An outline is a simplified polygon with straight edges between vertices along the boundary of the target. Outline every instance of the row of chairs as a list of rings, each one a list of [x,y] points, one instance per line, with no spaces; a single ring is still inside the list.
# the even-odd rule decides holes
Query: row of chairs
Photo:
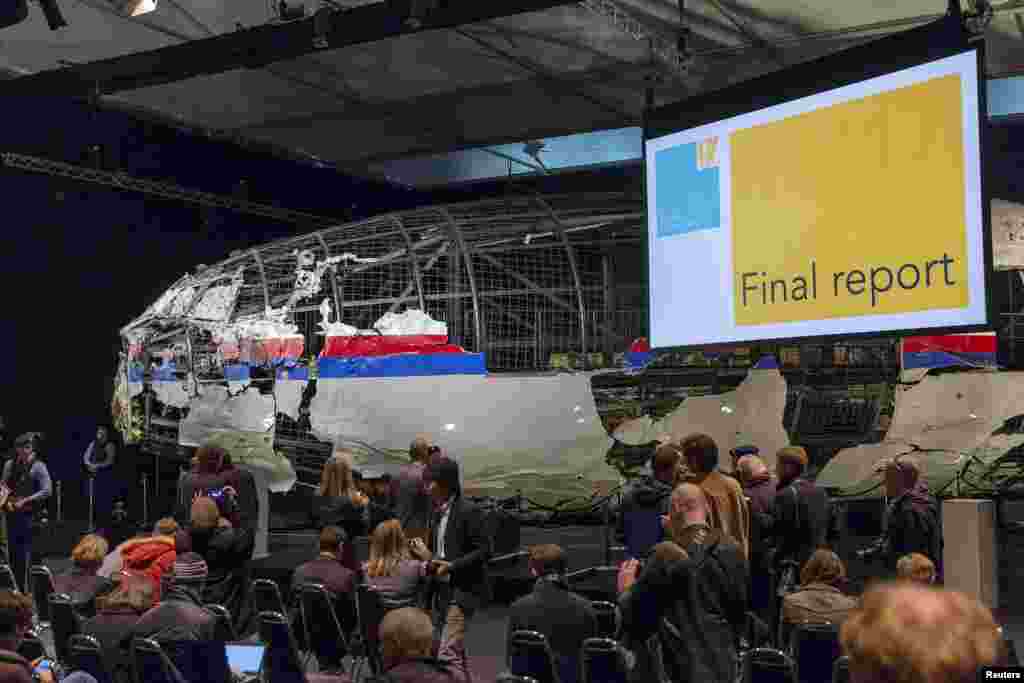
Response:
[[[506,657],[510,674],[531,679],[539,683],[557,683],[570,678],[586,683],[628,683],[630,678],[629,669],[619,643],[615,639],[600,637],[586,639],[583,643],[577,665],[579,669],[577,676],[571,676],[572,672],[566,671],[554,655],[545,636],[539,632],[522,630],[510,634]]]

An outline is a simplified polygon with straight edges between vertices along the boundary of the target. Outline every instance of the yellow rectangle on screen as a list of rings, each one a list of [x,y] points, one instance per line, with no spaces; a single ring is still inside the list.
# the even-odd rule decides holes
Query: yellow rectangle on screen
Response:
[[[967,253],[961,76],[950,75],[735,132],[730,136],[732,233],[736,325],[752,325],[955,308],[968,306]]]

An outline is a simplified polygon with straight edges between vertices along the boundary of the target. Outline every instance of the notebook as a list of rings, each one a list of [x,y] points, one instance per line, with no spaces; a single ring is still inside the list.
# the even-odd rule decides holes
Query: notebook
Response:
[[[230,643],[225,646],[228,663],[231,670],[246,675],[256,675],[260,673],[265,648],[264,644],[246,643]]]

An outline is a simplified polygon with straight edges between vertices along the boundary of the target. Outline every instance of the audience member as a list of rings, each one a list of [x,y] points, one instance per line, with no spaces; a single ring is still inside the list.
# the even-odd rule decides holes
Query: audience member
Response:
[[[412,558],[409,543],[398,520],[389,520],[378,525],[371,536],[369,561],[364,566],[366,582],[383,596],[392,601],[420,600],[424,589],[428,563]],[[421,539],[414,539],[424,552],[426,548]]]
[[[378,524],[391,516],[386,509],[371,502],[367,496],[358,490],[353,474],[350,454],[338,451],[324,464],[318,493],[313,500],[313,514],[317,527],[338,526],[344,530],[349,541],[343,552],[343,564],[353,572],[359,569],[352,542],[355,538],[368,536],[371,530]]]
[[[100,567],[97,571],[97,575],[113,580],[124,568],[124,551],[128,548],[134,546],[140,541],[157,537],[164,537],[173,541],[175,535],[179,529],[178,523],[171,517],[161,518],[155,525],[152,532],[138,534],[120,544],[105,556]],[[173,563],[173,556],[167,567],[168,571]]]
[[[782,645],[786,645],[791,627],[798,623],[832,624],[839,625],[845,620],[850,611],[858,605],[855,598],[845,595],[842,591],[846,578],[845,566],[839,557],[831,550],[819,549],[814,552],[801,570],[799,590],[785,596],[783,600],[783,630]]]
[[[345,532],[340,527],[328,526],[321,531],[319,541],[319,557],[301,565],[293,571],[292,588],[292,595],[298,598],[300,586],[312,584],[321,584],[327,589],[334,601],[335,612],[343,629],[347,633],[355,629],[355,596],[356,574],[341,564],[342,549],[346,542]]]
[[[203,588],[208,576],[207,564],[200,555],[191,551],[177,555],[171,578],[159,604],[144,613],[126,635],[121,646],[127,648],[132,638],[154,638],[158,640],[213,640],[216,630],[216,617],[203,607]]]
[[[464,654],[464,642],[460,639],[450,639],[442,642],[436,658],[431,657],[433,642],[433,626],[427,613],[417,608],[408,607],[389,611],[382,620],[379,631],[384,673],[382,679],[390,683],[450,683],[466,681],[469,677]]]
[[[660,540],[661,530],[660,516],[667,514],[670,500],[681,456],[679,448],[672,444],[664,444],[656,450],[651,462],[652,475],[639,478],[627,488],[616,516],[616,532],[617,540],[625,545],[628,551],[633,548],[638,555],[644,555],[641,544],[632,536],[639,533],[648,538],[653,538],[655,543]],[[655,528],[647,533],[633,527],[648,517]]]
[[[33,680],[32,669],[39,662],[29,662],[16,653],[31,628],[33,615],[33,603],[30,597],[22,593],[6,590],[0,590],[0,652],[6,661],[0,663],[0,681],[8,682],[27,683]],[[44,672],[39,675],[39,680],[45,683],[54,683],[55,677],[49,672]]]
[[[152,608],[156,601],[157,592],[152,582],[126,582],[120,585],[112,592],[97,599],[97,615],[82,624],[82,633],[96,638],[102,647],[104,659],[112,671],[116,681],[127,682],[132,680],[131,660],[122,644],[142,615]]]
[[[426,491],[424,476],[430,456],[430,445],[425,437],[417,437],[410,446],[409,451],[411,462],[403,466],[393,484],[393,495],[395,502],[395,514],[408,538],[421,538],[426,542],[428,538],[428,530],[431,513],[430,498]]]
[[[732,466],[732,471],[727,474],[731,474],[742,483],[742,477],[740,471],[740,463],[745,457],[754,456],[759,456],[759,447],[752,445],[741,445],[730,450],[730,454]]]
[[[751,582],[751,610],[767,624],[776,624],[775,603],[772,579],[774,542],[773,529],[777,481],[770,473],[763,460],[756,455],[742,455],[737,462],[738,473],[745,494],[749,502],[750,516],[750,552],[749,559]]]
[[[479,508],[462,497],[458,463],[448,459],[442,459],[430,467],[428,489],[436,510],[431,526],[430,541],[432,554],[421,543],[413,546],[414,550],[422,560],[431,560],[431,574],[436,577],[437,585],[433,606],[436,626],[441,629],[441,642],[451,641],[464,642],[465,627],[475,610],[485,601],[488,591],[486,576],[486,565],[490,555],[490,540],[487,535],[483,513]]]
[[[624,633],[631,643],[641,643],[660,630],[666,672],[670,681],[706,681],[714,683],[736,683],[737,643],[746,626],[747,594],[747,567],[742,551],[728,536],[710,526],[709,504],[701,488],[693,484],[682,484],[673,492],[670,515],[665,524],[672,540],[686,551],[690,559],[669,563],[652,563],[633,584],[639,565],[634,559],[624,567],[623,587],[627,590],[620,601]]]
[[[235,466],[224,449],[210,444],[196,450],[194,469],[183,474],[179,484],[178,508],[177,517],[179,522],[184,523],[189,520],[192,502],[199,497],[209,497],[218,504],[221,516],[229,520],[234,528],[248,530],[255,534],[259,521],[259,500],[253,475],[248,470]]]
[[[577,683],[580,651],[585,639],[598,636],[596,617],[589,601],[570,591],[564,576],[566,572],[566,561],[562,548],[552,544],[531,547],[529,563],[530,574],[537,579],[533,592],[513,603],[510,610],[508,628],[509,634],[519,630],[536,631],[545,636],[557,660],[561,683]]]
[[[205,602],[223,605],[237,615],[243,602],[246,565],[252,554],[255,541],[253,530],[246,528],[233,528],[230,521],[221,515],[216,501],[206,497],[198,497],[192,504],[190,529],[178,531],[175,541],[179,553],[191,551],[202,557],[209,574],[205,578],[205,586],[202,595]]]
[[[56,593],[69,595],[82,615],[91,616],[95,607],[94,602],[96,597],[113,590],[114,584],[109,579],[99,576],[97,572],[108,549],[107,541],[100,535],[90,534],[82,538],[73,550],[71,558],[73,563],[72,568],[66,573],[54,577],[54,587]]]
[[[719,463],[719,453],[717,445],[711,437],[703,434],[695,434],[685,438],[682,442],[682,451],[688,467],[693,474],[690,482],[698,485],[704,492],[710,507],[710,525],[732,539],[747,557],[749,549],[749,512],[746,500],[741,487],[735,479],[725,476],[718,471]]]
[[[177,524],[162,520],[156,524],[156,534],[129,540],[124,543],[120,552],[122,559],[120,571],[112,577],[123,582],[134,577],[147,577],[153,582],[156,592],[156,598],[159,602],[164,577],[172,572],[177,553],[176,537],[166,532],[177,533]]]
[[[899,558],[896,566],[897,578],[927,585],[935,584],[937,574],[935,564],[925,555],[918,553],[910,553]]]
[[[777,455],[779,481],[775,501],[775,516],[773,526],[777,549],[775,562],[780,592],[787,592],[796,586],[799,579],[799,570],[815,551],[826,544],[830,520],[828,496],[825,491],[804,477],[808,461],[807,453],[802,447],[790,446],[781,449]]]
[[[990,611],[974,599],[960,593],[904,582],[871,587],[863,596],[859,607],[852,612],[842,627],[840,637],[843,650],[849,657],[850,683],[874,683],[882,681],[925,683],[973,683],[979,680],[979,669],[984,666],[1000,666],[1005,659],[1005,651],[1001,635]]]
[[[936,565],[937,575],[941,577],[942,538],[938,503],[928,490],[926,482],[921,478],[922,467],[920,462],[915,456],[903,456],[888,463],[884,471],[886,494],[891,501],[885,517],[885,555],[887,570],[894,572],[899,558],[910,553],[918,553],[926,556]]]

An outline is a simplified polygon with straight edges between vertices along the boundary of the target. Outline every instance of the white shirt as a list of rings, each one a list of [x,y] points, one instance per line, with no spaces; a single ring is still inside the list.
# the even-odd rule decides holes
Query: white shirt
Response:
[[[445,539],[447,527],[454,498],[450,498],[442,507],[442,513],[436,531],[436,540],[435,557],[438,559],[446,559],[445,550]]]

